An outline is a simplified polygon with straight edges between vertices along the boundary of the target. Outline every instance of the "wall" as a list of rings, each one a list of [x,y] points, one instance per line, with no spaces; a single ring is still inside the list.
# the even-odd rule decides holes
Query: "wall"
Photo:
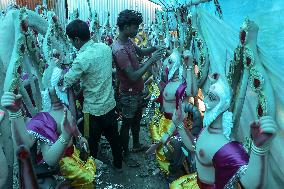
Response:
[[[30,9],[34,10],[36,6],[36,5],[41,4],[42,4],[42,0],[17,0],[15,1],[18,5],[22,6],[26,6]],[[11,0],[0,0],[0,9],[4,9],[5,8],[10,4]],[[53,8],[55,1],[56,0],[46,0],[46,2],[48,6],[48,8]]]
[[[116,20],[119,12],[125,9],[133,9],[138,11],[143,14],[144,24],[148,24],[155,19],[155,10],[161,8],[160,6],[147,0],[90,0],[91,8],[97,12],[99,16],[100,22],[102,25],[107,16],[107,11],[110,11],[111,15],[110,18],[110,22],[111,26],[116,25]],[[47,4],[54,6],[54,10],[57,15],[62,23],[66,23],[66,2],[68,6],[68,10],[69,14],[73,12],[76,8],[79,8],[80,17],[79,18],[86,21],[89,16],[89,10],[87,4],[87,0],[47,0]],[[38,2],[42,2],[42,0],[17,0],[17,4],[25,4],[27,1],[28,7],[33,9]],[[4,9],[8,5],[11,0],[0,0],[0,9]]]
[[[142,13],[143,15],[145,25],[154,20],[155,14],[155,9],[159,9],[160,7],[158,5],[147,0],[90,0],[90,5],[91,3],[92,10],[96,10],[98,13],[101,25],[103,23],[107,16],[107,11],[110,11],[111,15],[110,18],[110,22],[111,26],[116,25],[116,20],[119,13],[121,11],[125,9],[133,9],[138,11]],[[79,18],[86,21],[89,17],[89,13],[87,4],[87,0],[67,0],[69,12],[73,12],[74,9],[79,8],[80,17]],[[66,11],[63,9],[65,9],[63,5],[61,5],[61,11],[59,12]]]
[[[9,4],[10,0],[0,0],[0,9],[3,9]]]

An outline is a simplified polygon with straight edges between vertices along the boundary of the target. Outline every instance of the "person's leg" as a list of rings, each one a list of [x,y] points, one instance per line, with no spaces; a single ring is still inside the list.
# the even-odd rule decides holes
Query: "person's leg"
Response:
[[[122,148],[124,153],[129,153],[129,132],[130,126],[133,121],[132,120],[134,119],[122,117],[122,125],[120,129],[120,137]]]
[[[127,166],[132,167],[138,167],[140,164],[136,159],[132,157],[129,151],[129,131],[130,125],[134,124],[133,123],[133,119],[131,118],[127,118],[123,117],[122,121],[122,125],[120,131],[120,139],[122,143],[123,155],[123,159]]]
[[[141,148],[140,147],[140,124],[142,117],[142,109],[139,109],[136,113],[136,114],[133,120],[133,124],[131,126],[131,130],[133,138],[133,149]]]
[[[132,96],[127,94],[121,93],[120,96],[120,101],[122,117],[122,124],[120,130],[120,135],[121,143],[124,153],[129,153],[129,130],[133,124],[133,119],[135,115],[133,111],[135,111],[135,109],[133,107]]]
[[[102,131],[102,124],[100,120],[100,117],[97,117],[93,115],[90,115],[90,123],[89,136],[88,141],[90,149],[90,154],[95,158],[97,158],[98,152],[98,144],[100,140]]]
[[[115,109],[112,110],[104,116],[105,125],[104,130],[105,136],[108,141],[110,145],[112,150],[113,160],[113,165],[117,168],[122,168],[122,149],[118,132],[117,116],[115,113]]]
[[[133,104],[136,103],[135,106],[135,115],[133,120],[133,124],[131,125],[131,129],[133,137],[133,152],[137,152],[142,151],[147,149],[147,146],[141,145],[140,140],[140,124],[142,117],[142,107],[143,99],[142,95],[136,95],[134,99],[133,97]]]
[[[122,125],[120,131],[120,138],[122,146],[123,152],[123,159],[126,164],[130,167],[136,167],[140,165],[137,160],[132,157],[129,152],[129,131],[131,127],[134,123],[134,119],[136,110],[137,110],[136,105],[131,95],[129,95],[121,94],[120,98],[121,102],[122,118]]]

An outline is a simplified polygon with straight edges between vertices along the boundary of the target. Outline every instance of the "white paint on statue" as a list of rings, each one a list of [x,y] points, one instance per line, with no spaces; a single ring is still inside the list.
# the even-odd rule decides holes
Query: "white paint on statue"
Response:
[[[50,87],[54,87],[57,95],[58,97],[61,101],[63,103],[66,105],[69,105],[68,99],[68,95],[67,95],[66,91],[62,91],[58,85],[58,83],[63,76],[63,70],[57,67],[54,67],[53,70],[50,80]],[[47,87],[44,92],[43,90],[41,93],[42,97],[43,111],[49,111],[51,107],[51,101],[48,89]]]

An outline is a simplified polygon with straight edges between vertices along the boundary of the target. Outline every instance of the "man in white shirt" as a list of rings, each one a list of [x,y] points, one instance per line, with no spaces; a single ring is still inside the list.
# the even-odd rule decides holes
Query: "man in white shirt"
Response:
[[[122,169],[122,152],[118,133],[117,116],[115,112],[116,103],[114,97],[114,92],[112,84],[112,51],[110,47],[103,43],[94,43],[94,41],[90,39],[90,32],[87,23],[81,20],[75,20],[67,25],[66,32],[73,46],[79,50],[77,56],[68,72],[64,75],[63,86],[66,88],[70,87],[79,80],[81,81],[84,99],[83,106],[83,113],[88,113],[90,116],[90,132],[89,143],[91,155],[97,159],[98,143],[103,132],[111,147],[113,156],[113,164],[116,169]]]

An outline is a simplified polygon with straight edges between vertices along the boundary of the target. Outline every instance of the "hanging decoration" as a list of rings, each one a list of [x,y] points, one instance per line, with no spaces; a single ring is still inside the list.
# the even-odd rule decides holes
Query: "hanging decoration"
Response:
[[[235,49],[234,55],[234,59],[231,63],[230,72],[229,70],[228,79],[229,83],[235,88],[235,92],[236,94],[236,89],[240,88],[241,82],[238,82],[238,86],[234,86],[237,84],[234,80],[240,80],[235,78],[236,75],[240,75],[240,70],[243,75],[242,67],[244,67],[249,73],[249,83],[252,90],[257,94],[258,98],[258,103],[256,107],[257,116],[260,117],[267,115],[267,101],[265,97],[263,89],[264,83],[265,82],[263,77],[261,73],[256,69],[255,64],[254,55],[252,51],[246,44],[248,33],[248,21],[249,23],[248,17],[245,21],[243,26],[240,32],[240,42],[239,46]]]
[[[216,12],[221,20],[222,18],[223,20],[222,12],[220,4],[218,0],[214,0],[214,4],[216,8]]]

